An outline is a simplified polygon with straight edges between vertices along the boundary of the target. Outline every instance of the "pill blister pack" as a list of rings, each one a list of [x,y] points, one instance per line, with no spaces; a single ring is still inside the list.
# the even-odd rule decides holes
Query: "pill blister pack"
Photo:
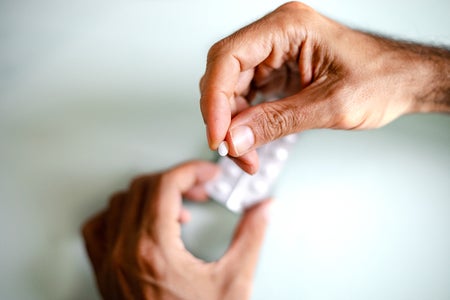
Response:
[[[290,149],[295,143],[297,139],[297,134],[291,134],[260,147],[257,150],[259,157],[259,169],[256,174],[250,175],[241,169],[227,156],[219,158],[217,164],[221,167],[221,172],[219,176],[206,184],[206,190],[209,196],[214,200],[225,206],[230,210],[237,213],[241,212],[246,208],[263,200],[270,196],[271,190],[283,167],[288,158]]]

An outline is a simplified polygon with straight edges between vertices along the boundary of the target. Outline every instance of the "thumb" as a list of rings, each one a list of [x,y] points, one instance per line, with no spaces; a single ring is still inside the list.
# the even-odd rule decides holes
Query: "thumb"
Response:
[[[241,275],[248,280],[252,279],[254,270],[258,261],[260,249],[263,243],[266,230],[269,218],[271,200],[266,200],[252,207],[245,212],[235,232],[229,249],[221,261],[229,270],[231,275]]]
[[[317,96],[312,95],[311,90],[305,89],[295,95],[275,101],[262,103],[248,108],[237,115],[232,119],[226,139],[229,147],[229,154],[234,157],[239,157],[260,146],[284,136],[307,129],[322,127],[326,124],[326,120],[321,120],[328,117],[329,113],[324,106],[327,101],[320,101]]]

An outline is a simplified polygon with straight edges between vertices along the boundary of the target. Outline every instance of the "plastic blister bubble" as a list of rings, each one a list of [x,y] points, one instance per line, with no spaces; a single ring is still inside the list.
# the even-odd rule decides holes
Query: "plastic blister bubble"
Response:
[[[280,174],[283,166],[288,158],[290,149],[295,142],[297,138],[296,134],[292,134],[262,146],[257,150],[259,157],[260,166],[258,172],[253,175],[249,175],[242,170],[227,156],[219,158],[217,163],[220,167],[222,172],[217,178],[206,184],[206,190],[210,198],[222,204],[232,211],[237,212],[241,212],[246,208],[259,202],[270,196],[271,190],[273,185]]]

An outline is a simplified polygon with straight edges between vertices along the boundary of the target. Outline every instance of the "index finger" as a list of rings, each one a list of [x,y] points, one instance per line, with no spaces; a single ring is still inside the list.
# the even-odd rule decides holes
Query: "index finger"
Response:
[[[232,111],[235,109],[236,88],[241,73],[254,68],[268,57],[272,51],[272,43],[271,39],[272,31],[265,26],[264,18],[253,23],[215,44],[209,51],[207,64],[205,74],[202,79],[200,85],[201,98],[200,103],[202,114],[207,128],[208,142],[211,149],[217,149],[220,142],[224,140],[230,124]]]
[[[158,233],[165,237],[170,236],[178,235],[180,226],[178,222],[182,206],[182,195],[188,191],[193,187],[204,183],[213,177],[218,172],[218,167],[213,163],[202,161],[193,161],[174,167],[161,175],[151,198],[147,200],[144,209],[146,214],[152,216],[146,219],[148,223],[147,228],[156,228]]]
[[[211,149],[216,150],[220,142],[224,140],[231,121],[232,102],[234,95],[234,89],[237,83],[241,71],[239,62],[233,55],[222,55],[214,58],[209,58],[204,76],[201,81],[200,86],[201,97],[200,104],[202,115],[206,125],[208,143]],[[214,50],[214,46],[209,52]]]

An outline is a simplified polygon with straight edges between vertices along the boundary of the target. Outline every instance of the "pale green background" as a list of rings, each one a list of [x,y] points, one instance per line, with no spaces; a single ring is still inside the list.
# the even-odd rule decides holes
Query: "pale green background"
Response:
[[[198,108],[198,81],[204,69],[206,53],[213,42],[277,7],[283,1],[137,1],[107,1],[93,0],[71,1],[36,1],[4,0],[0,4],[0,299],[98,299],[79,233],[80,223],[105,204],[110,194],[125,187],[134,175],[157,170],[191,158],[213,158],[205,143],[204,127]],[[379,300],[450,299],[450,117],[443,115],[407,116],[382,129],[368,132],[313,131],[302,134],[274,193],[277,199],[271,224],[256,275],[253,299],[302,299],[306,300],[373,299]],[[436,43],[450,44],[450,1],[389,1],[323,0],[307,2],[323,13],[352,26],[404,38]],[[195,219],[183,231],[186,244],[196,255],[208,260],[218,258],[225,249],[237,217],[213,203],[201,206],[189,205]]]

